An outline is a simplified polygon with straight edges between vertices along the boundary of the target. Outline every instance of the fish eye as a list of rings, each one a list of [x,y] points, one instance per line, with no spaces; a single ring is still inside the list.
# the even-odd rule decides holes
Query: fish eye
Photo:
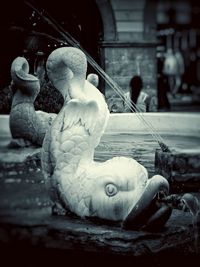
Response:
[[[117,188],[114,184],[107,184],[105,187],[105,191],[108,196],[111,197],[117,194],[118,191]]]

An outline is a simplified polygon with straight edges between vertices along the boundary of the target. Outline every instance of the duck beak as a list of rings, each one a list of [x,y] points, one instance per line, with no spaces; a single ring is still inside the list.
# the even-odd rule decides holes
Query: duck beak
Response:
[[[155,175],[150,179],[148,181],[145,189],[142,195],[123,222],[122,226],[124,229],[133,230],[158,230],[163,227],[171,215],[172,209],[166,205],[162,206],[157,201],[159,193],[168,194],[169,188],[169,184],[167,180],[163,177],[159,175]]]

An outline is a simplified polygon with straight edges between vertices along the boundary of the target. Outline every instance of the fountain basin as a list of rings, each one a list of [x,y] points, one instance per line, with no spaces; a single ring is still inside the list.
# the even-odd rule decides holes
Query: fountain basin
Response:
[[[157,143],[149,133],[147,128],[135,113],[123,113],[121,114],[111,114],[104,136],[102,137],[100,145],[97,147],[95,155],[96,160],[103,161],[116,156],[129,156],[134,158],[146,167],[151,177],[154,173],[159,173],[168,179],[173,189],[173,184],[179,185],[183,188],[196,189],[200,190],[200,172],[199,162],[200,150],[200,118],[199,113],[144,113],[143,116],[146,121],[152,124],[157,133],[161,135],[173,153],[165,153],[160,150]],[[10,172],[19,173],[30,170],[37,170],[40,166],[40,148],[31,147],[24,149],[6,149],[11,139],[11,135],[9,127],[9,115],[0,115],[0,145],[1,149],[0,156],[0,162],[1,172]]]
[[[168,135],[193,136],[197,137],[200,136],[200,113],[169,112],[161,113],[162,112],[157,113],[153,113],[142,113],[143,118],[149,123],[151,123],[155,130],[160,134]],[[147,127],[144,125],[143,120],[140,120],[138,115],[134,113],[117,113],[115,114],[111,114],[110,119],[107,126],[106,133],[136,133],[140,134],[148,133]]]
[[[170,183],[171,191],[181,192],[182,191],[200,191],[200,141],[196,139],[196,146],[191,146],[187,144],[193,139],[200,137],[200,117],[199,113],[190,114],[186,113],[147,113],[143,115],[145,120],[152,124],[157,133],[161,134],[161,136],[165,136],[164,140],[172,152],[164,152],[160,149],[156,149],[155,156],[155,173],[163,175]],[[142,121],[137,118],[136,114],[117,114],[112,116],[108,124],[107,132],[112,133],[122,133],[142,134],[147,131],[147,129]],[[177,145],[174,143],[171,148],[169,141],[169,136],[177,136]],[[181,146],[178,145],[178,138],[189,137],[184,140]]]
[[[200,113],[169,112],[171,113],[166,112],[164,113],[158,112],[160,113],[143,113],[142,115],[146,121],[151,123],[157,132],[161,134],[173,135],[177,135],[200,136]],[[147,129],[144,124],[135,113],[114,113],[110,115],[110,118],[106,129],[106,133],[148,133]],[[11,136],[9,126],[9,115],[0,115],[0,123],[1,127],[0,132],[0,136]]]
[[[26,248],[40,247],[42,250],[51,249],[62,251],[68,255],[75,251],[79,254],[88,253],[98,257],[99,253],[109,256],[112,260],[119,256],[123,260],[130,259],[131,266],[138,258],[147,260],[149,267],[149,257],[157,260],[157,264],[161,264],[164,258],[168,259],[169,255],[180,255],[181,259],[185,254],[190,256],[195,254],[192,220],[191,214],[174,209],[170,218],[162,232],[154,233],[122,230],[119,225],[109,225],[95,223],[77,218],[51,215],[49,196],[40,167],[40,148],[35,147],[20,149],[11,149],[7,147],[11,139],[8,116],[0,116],[0,123],[1,127],[0,134],[0,144],[1,148],[0,157],[1,170],[0,183],[0,247],[7,247],[13,251],[18,247],[18,253]],[[111,114],[107,129],[95,153],[96,160],[103,161],[114,156],[124,155],[133,157],[144,165],[148,170],[150,177],[154,174],[154,164],[155,150],[159,148],[157,142],[153,141],[143,125],[134,114]],[[181,149],[196,147],[200,144],[199,131],[199,114],[172,114],[160,113],[156,114],[146,113],[144,115],[162,135],[170,147],[177,147]],[[34,255],[35,249],[30,255]]]

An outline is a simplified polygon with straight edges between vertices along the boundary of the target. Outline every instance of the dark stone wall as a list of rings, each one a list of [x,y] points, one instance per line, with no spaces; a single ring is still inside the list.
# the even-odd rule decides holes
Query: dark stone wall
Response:
[[[156,75],[157,71],[156,60],[156,48],[155,5],[153,1],[137,0],[110,0],[113,15],[109,26],[114,29],[110,30],[115,33],[113,36],[113,40],[109,39],[108,40],[106,35],[101,45],[103,67],[105,71],[121,88],[124,93],[128,91],[130,79],[135,75],[141,75],[144,85],[144,90],[148,92],[153,90],[156,95],[157,83]],[[105,96],[109,103],[111,99],[115,98],[116,103],[119,99],[111,87],[105,82]],[[123,112],[123,110],[119,107],[117,112]],[[147,15],[151,13],[154,15]]]
[[[122,88],[124,92],[128,92],[127,91],[129,87],[129,82],[133,75],[140,74],[143,80],[145,89],[151,89],[156,90],[156,75],[155,52],[155,48],[149,47],[106,47],[105,50],[105,66],[106,72],[109,76],[113,78],[114,81],[118,83],[118,85]],[[113,91],[110,87],[106,86],[106,97],[113,95]]]

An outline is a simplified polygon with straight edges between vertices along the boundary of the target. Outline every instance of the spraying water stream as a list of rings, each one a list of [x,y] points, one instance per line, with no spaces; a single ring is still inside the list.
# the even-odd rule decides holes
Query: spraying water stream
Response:
[[[123,91],[117,83],[106,74],[103,70],[85,50],[80,46],[78,41],[74,38],[59,25],[52,16],[45,11],[45,15],[44,16],[44,11],[40,12],[37,8],[30,3],[26,1],[24,2],[30,7],[46,22],[55,30],[66,40],[68,44],[74,47],[78,48],[84,52],[86,56],[88,61],[91,65],[97,72],[107,83],[117,94],[120,98],[124,100],[123,93]],[[168,152],[170,151],[168,147],[165,143],[163,139],[150,122],[149,122],[145,119],[140,111],[137,107],[131,100],[130,104],[129,102],[125,100],[127,105],[130,109],[131,111],[135,111],[137,116],[144,124],[147,128],[147,129],[155,140],[157,141],[163,151]]]
[[[160,202],[165,204],[173,208],[181,210],[186,212],[190,212],[192,216],[193,233],[194,237],[194,250],[196,254],[199,253],[199,245],[198,247],[199,237],[198,226],[200,211],[200,203],[197,197],[189,193],[185,193],[184,195],[173,194],[168,196],[160,196]]]
[[[169,148],[165,143],[163,139],[158,132],[150,122],[145,119],[143,115],[137,107],[133,101],[129,102],[124,99],[123,92],[122,88],[110,77],[103,70],[85,50],[80,46],[79,42],[75,39],[58,24],[52,16],[43,10],[42,12],[30,3],[29,2],[25,2],[28,6],[34,10],[44,21],[60,34],[61,37],[66,41],[68,45],[78,48],[84,52],[86,56],[89,63],[96,71],[106,82],[123,101],[125,101],[130,110],[135,112],[136,115],[140,121],[144,124],[151,135],[152,135],[153,139],[157,141],[161,148],[163,152],[170,152]],[[182,209],[189,211],[192,215],[193,220],[194,238],[194,245],[196,253],[198,253],[198,240],[199,236],[198,231],[198,226],[197,224],[200,211],[200,204],[197,198],[190,194],[186,194],[182,196],[177,196],[172,195],[167,197],[161,198],[160,201],[167,204],[167,205],[171,205],[175,208]],[[59,42],[61,40],[56,38]]]
[[[188,193],[187,193],[185,194],[184,194],[181,200],[186,208],[188,208],[192,216],[193,225],[194,235],[194,248],[196,253],[200,252],[199,251],[198,244],[199,239],[198,226],[198,217],[200,213],[200,204],[198,198]]]

